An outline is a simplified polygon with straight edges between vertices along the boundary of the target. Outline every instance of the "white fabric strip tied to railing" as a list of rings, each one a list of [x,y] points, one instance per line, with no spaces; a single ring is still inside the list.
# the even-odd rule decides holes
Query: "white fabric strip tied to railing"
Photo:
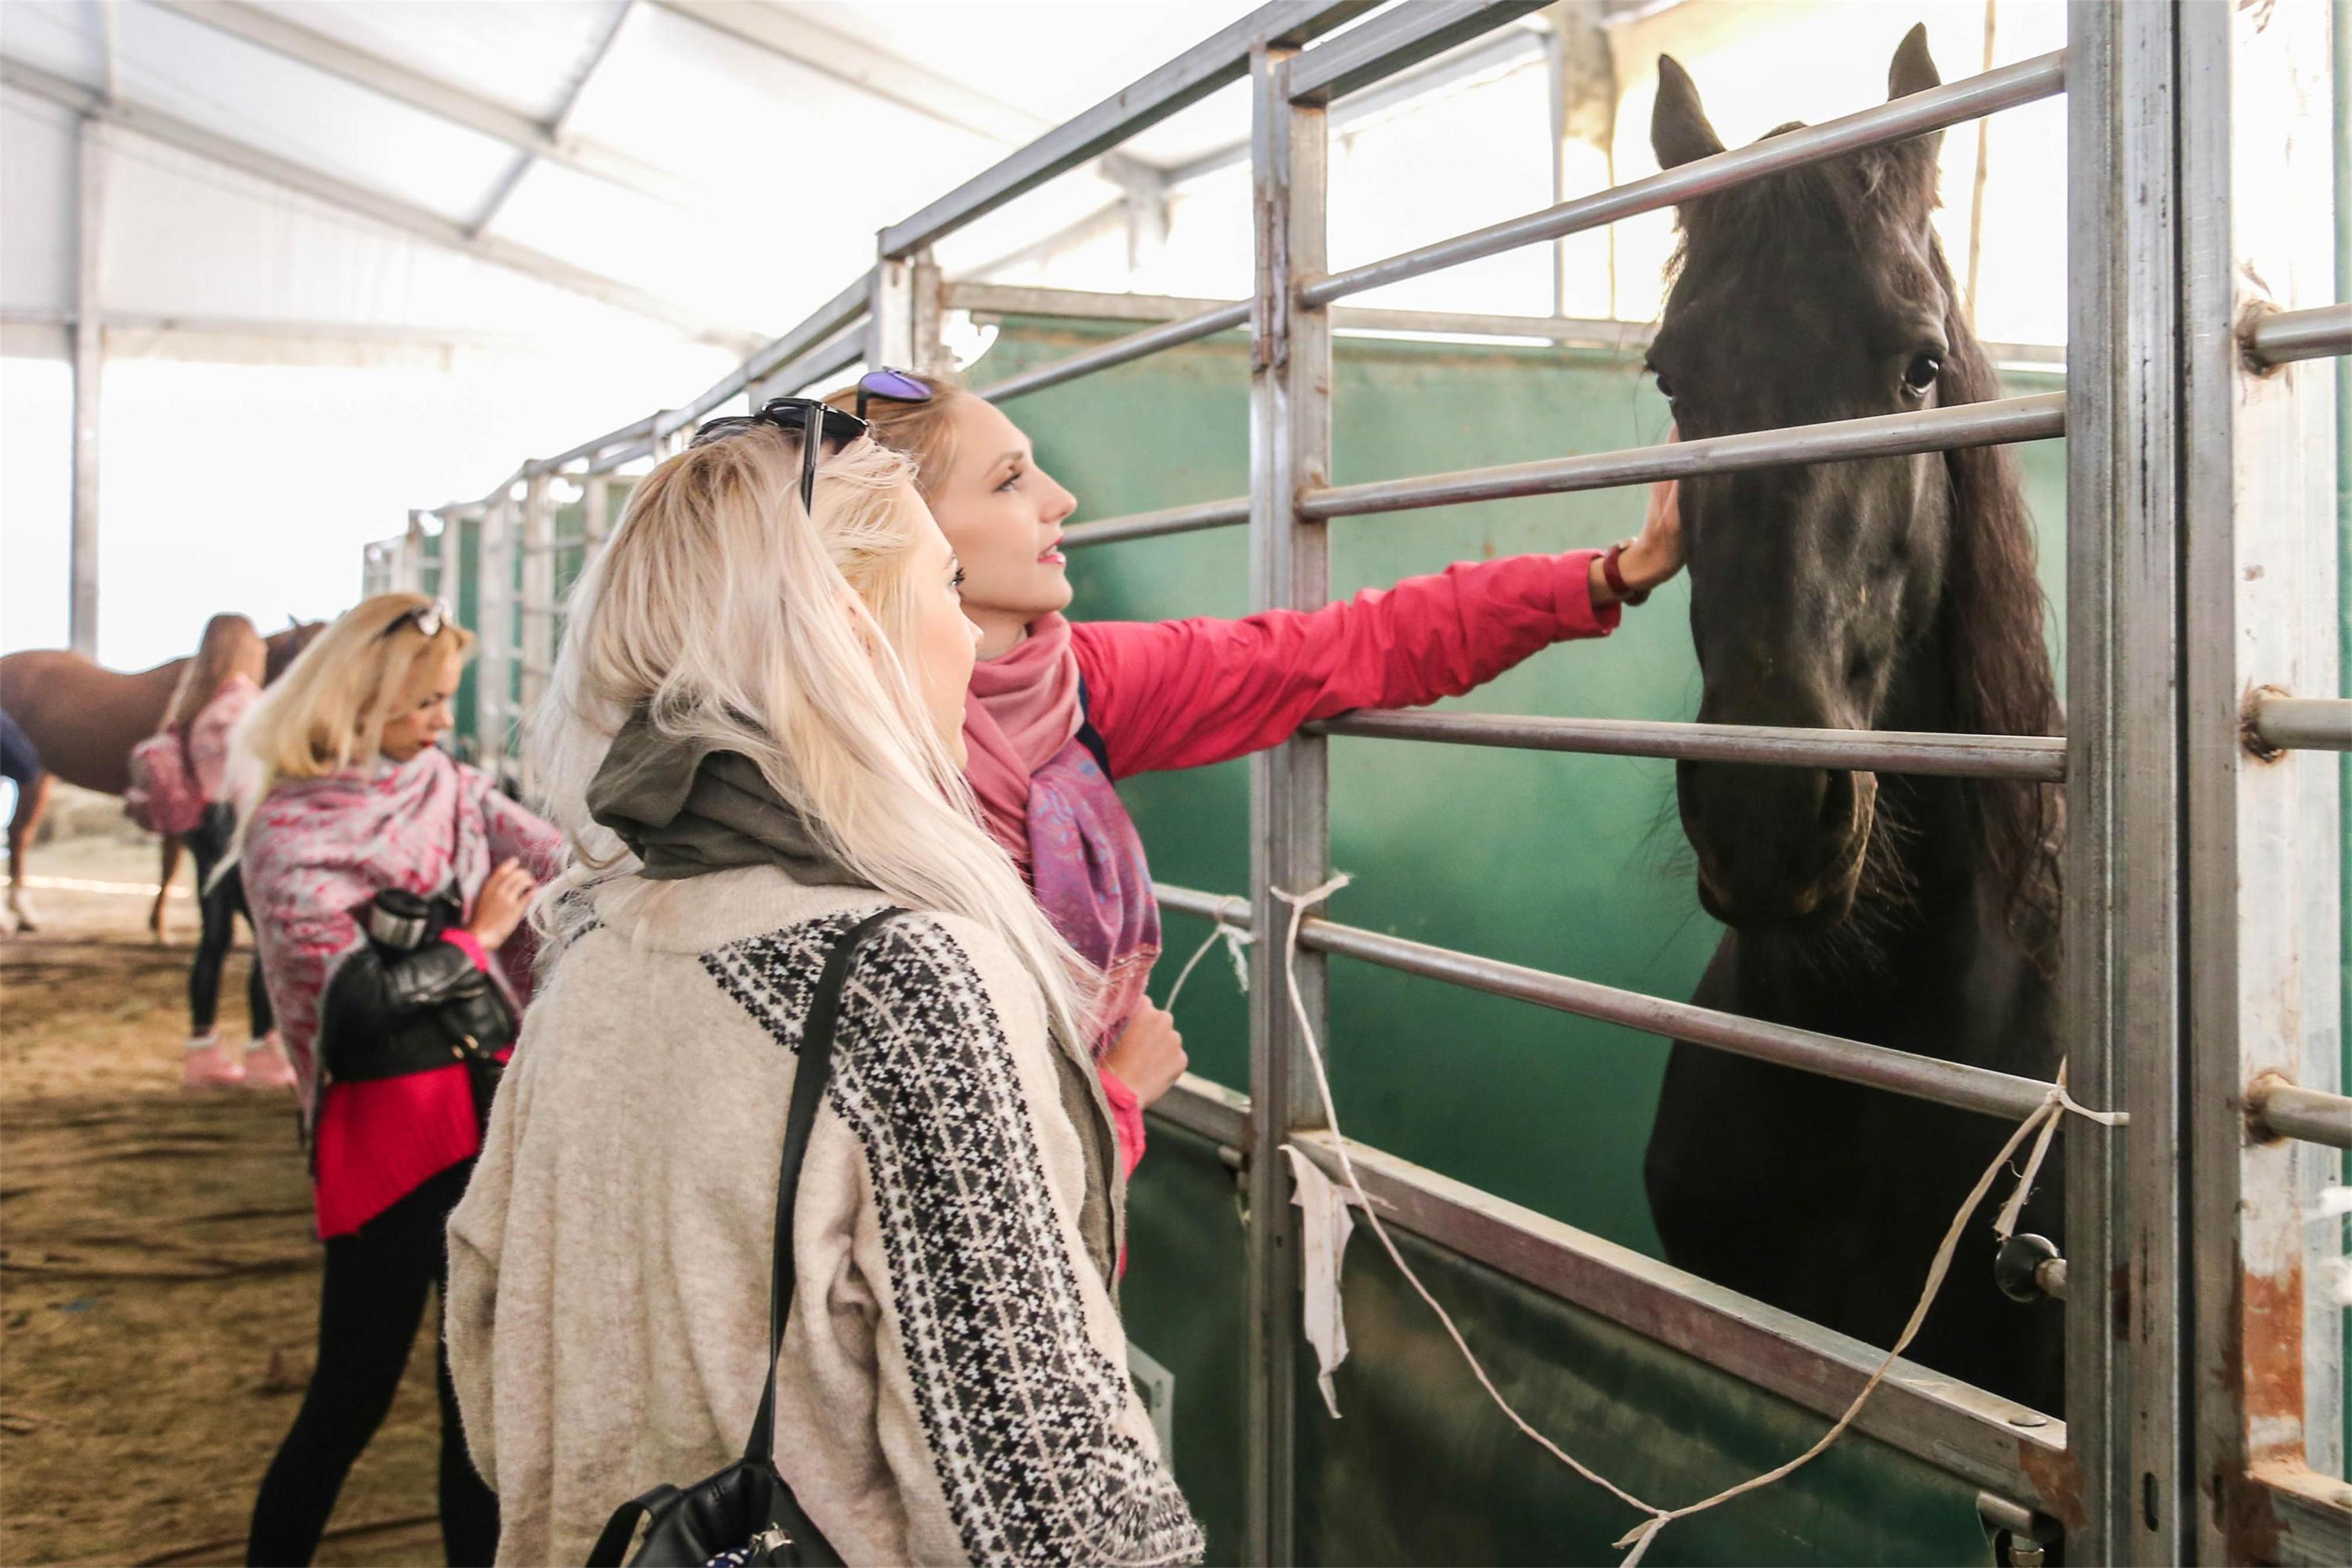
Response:
[[[1668,1509],[1647,1501],[1586,1465],[1521,1416],[1496,1387],[1454,1321],[1402,1257],[1358,1176],[1339,1120],[1328,1071],[1300,990],[1296,967],[1300,926],[1306,910],[1349,883],[1344,873],[1305,893],[1269,890],[1291,910],[1285,939],[1284,969],[1289,1001],[1304,1040],[1345,1184],[1394,1266],[1439,1322],[1489,1397],[1513,1425],[1565,1467],[1647,1517],[1613,1543],[1628,1552],[1620,1568],[1635,1568],[1664,1527],[1779,1481],[1824,1452],[1854,1422],[1868,1399],[1916,1335],[1937,1296],[1966,1225],[1992,1190],[2008,1162],[2032,1139],[2033,1151],[1994,1226],[1998,1236],[2008,1239],[2062,1117],[2071,1113],[2108,1127],[2126,1124],[2125,1113],[2084,1107],[2066,1092],[2063,1064],[2042,1103],[2021,1121],[1975,1184],[1956,1214],[1928,1270],[1921,1295],[1903,1332],[1843,1413],[1815,1444],[1783,1464],[1691,1504]],[[1320,1322],[1311,1320],[1309,1326],[1345,1355],[1344,1328],[1329,1321],[1338,1315],[1338,1258],[1330,1260],[1331,1280]],[[1338,1357],[1325,1362],[1323,1385],[1337,1412],[1328,1376]],[[1299,1150],[1285,1145],[1296,1168],[1303,1162]]]

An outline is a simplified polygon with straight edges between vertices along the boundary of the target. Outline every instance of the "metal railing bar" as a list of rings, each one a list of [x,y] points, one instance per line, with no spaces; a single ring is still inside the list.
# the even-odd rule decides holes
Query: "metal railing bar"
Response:
[[[2257,318],[2245,336],[2247,353],[2263,364],[2276,365],[2296,361],[2352,354],[2352,303],[2340,303],[2305,309],[2271,313]]]
[[[1829,158],[1921,135],[2062,92],[2065,82],[2065,54],[2058,51],[1720,153],[1507,222],[1306,282],[1297,293],[1302,306],[1323,306],[1349,295],[1614,222]]]
[[[1395,1226],[1700,1362],[1829,1417],[1842,1413],[1884,1355],[1880,1350],[1446,1176],[1350,1140],[1348,1152],[1367,1193]],[[1936,1467],[2050,1512],[2064,1514],[2065,1425],[1913,1362],[1898,1360],[1856,1419],[1858,1428]],[[1328,1133],[1307,1130],[1290,1141],[1337,1180],[1340,1176],[1335,1144]]]
[[[2266,1075],[2253,1085],[2247,1094],[2247,1113],[2253,1129],[2265,1136],[2292,1138],[2343,1149],[2352,1149],[2352,1097],[2295,1085]]]
[[[1247,524],[1251,507],[1245,497],[1107,519],[1066,528],[1061,543],[1066,549]]]
[[[979,390],[977,395],[990,402],[1001,402],[1049,388],[1171,348],[1247,325],[1254,307],[1245,300],[1150,328],[1059,361],[1013,376]]]
[[[1334,331],[1404,332],[1479,337],[1542,339],[1561,346],[1626,351],[1647,347],[1654,333],[1654,322],[1548,315],[1531,316],[1339,306],[1329,311]],[[1164,321],[1195,316],[1235,302],[1218,298],[1094,291],[965,281],[945,284],[942,308],[967,309],[977,315],[1020,315],[1100,321]],[[1981,346],[1995,364],[2026,370],[2063,371],[2063,345],[1985,341]]]
[[[601,454],[582,471],[582,478],[607,475],[629,463],[654,455],[657,450],[657,441],[649,437],[641,441]]]
[[[1304,52],[1293,62],[1288,88],[1292,103],[1328,103],[1331,99],[1383,79],[1540,9],[1547,0],[1417,0]]]
[[[2248,722],[2254,739],[2273,751],[2299,749],[2352,751],[2352,699],[2263,696],[2253,705]]]
[[[1250,1104],[1249,1095],[1186,1071],[1147,1112],[1148,1115],[1158,1117],[1225,1147],[1239,1151],[1247,1149]]]
[[[599,436],[557,455],[526,465],[526,473],[536,474],[553,473],[573,463],[594,458],[610,446],[649,437],[654,434],[657,415],[650,415]]]
[[[776,395],[791,395],[782,389],[797,390],[831,376],[866,356],[866,322],[860,319],[841,329],[831,338],[768,372],[754,387],[763,383],[779,389]]]
[[[2043,1104],[2053,1085],[1986,1069],[1739,1016],[1471,955],[1312,917],[1300,925],[1301,945],[1422,977],[1532,1003],[1934,1103],[2019,1122]]]
[[[2066,754],[2063,737],[1979,736],[1934,733],[1804,728],[1592,718],[1484,715],[1416,710],[1360,710],[1305,727],[1310,733],[1571,753],[1871,770],[1911,775],[2061,782],[2065,776]]]
[[[1247,74],[1251,47],[1257,40],[1300,42],[1330,31],[1371,8],[1376,0],[1277,0],[1256,9],[882,232],[879,247],[884,256],[902,258],[1114,146]]]
[[[2065,434],[2064,393],[2052,392],[1957,406],[1740,434],[1659,445],[1305,491],[1298,501],[1300,514],[1314,518],[1376,514],[1412,508],[1637,485],[1663,479],[1685,479],[1796,463],[1843,461],[2054,438]]]
[[[1153,896],[1164,910],[1171,910],[1249,932],[1253,916],[1249,899],[1239,895],[1218,894],[1157,882],[1152,884]]]

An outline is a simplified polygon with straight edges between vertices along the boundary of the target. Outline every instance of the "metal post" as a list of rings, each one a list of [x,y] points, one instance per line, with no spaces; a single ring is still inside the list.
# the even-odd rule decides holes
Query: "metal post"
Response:
[[[2184,1468],[2181,1234],[2178,562],[2179,440],[2174,7],[2075,0],[2069,11],[2069,741],[2063,1003],[2072,1087],[2084,1103],[2126,1109],[2131,1124],[2112,1133],[2076,1117],[2067,1125],[2067,1419],[2084,1516],[2068,1532],[2071,1562],[2170,1564],[2186,1561],[2189,1485]]]
[[[481,578],[478,590],[480,654],[477,670],[478,764],[501,781],[508,777],[513,713],[514,572],[512,544],[516,507],[509,485],[503,486],[481,515],[478,556]]]
[[[1264,937],[1252,947],[1247,1479],[1244,1561],[1273,1565],[1295,1561],[1295,1437],[1300,1264],[1284,1145],[1294,1130],[1319,1126],[1324,1120],[1284,978],[1283,939],[1292,912],[1271,891],[1307,892],[1328,874],[1327,741],[1304,734],[1250,759],[1253,923]],[[1299,494],[1329,484],[1331,348],[1328,310],[1296,305],[1296,281],[1325,267],[1327,111],[1322,106],[1290,103],[1287,66],[1297,50],[1272,44],[1252,53],[1255,274],[1251,379],[1252,602],[1255,608],[1319,608],[1328,598],[1326,527],[1299,516]],[[1318,1036],[1325,1041],[1325,959],[1303,949],[1297,957],[1299,989]]]
[[[868,315],[866,358],[869,369],[885,365],[906,369],[927,370],[946,368],[947,357],[940,337],[940,298],[943,286],[940,273],[927,249],[902,259],[880,256],[873,274]]]
[[[555,644],[553,608],[554,585],[554,508],[547,474],[532,473],[526,482],[520,529],[520,594],[519,629],[520,708],[517,723],[535,706],[553,664]],[[522,786],[528,793],[533,784],[526,765],[520,765]]]
[[[100,285],[103,234],[104,159],[103,133],[96,118],[84,118],[79,124],[79,229],[76,312],[73,329],[73,388],[68,639],[72,651],[92,660],[97,656],[99,611],[100,437],[104,330]]]
[[[610,482],[604,475],[592,475],[583,481],[583,568],[598,555],[610,532]]]
[[[2189,1134],[2195,1274],[2194,1534],[2182,1542],[2194,1562],[2277,1560],[2267,1476],[2340,1461],[2342,1315],[2306,1281],[2306,1247],[2334,1254],[2340,1228],[2303,1220],[2340,1166],[2334,1148],[2263,1135],[2249,1124],[2250,1096],[2269,1074],[2306,1090],[2334,1091],[2338,1082],[2339,774],[2332,753],[2249,749],[2241,740],[2248,695],[2267,688],[2319,695],[2336,692],[2336,377],[2327,361],[2258,367],[2244,332],[2266,311],[2307,308],[2333,298],[2335,246],[2327,6],[2280,6],[2257,17],[2236,7],[2191,5],[2180,9],[2181,213],[2184,301],[2187,772],[2189,776]]]

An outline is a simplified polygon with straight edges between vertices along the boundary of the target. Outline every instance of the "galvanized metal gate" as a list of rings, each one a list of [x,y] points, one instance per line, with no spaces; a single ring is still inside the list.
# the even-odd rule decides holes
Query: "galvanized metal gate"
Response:
[[[557,551],[593,552],[610,524],[614,471],[675,449],[698,420],[741,399],[802,390],[856,363],[937,364],[944,308],[1021,306],[1034,292],[941,282],[931,243],[1234,79],[1253,82],[1256,288],[982,390],[1000,402],[1244,325],[1252,337],[1251,494],[1070,528],[1072,547],[1246,524],[1257,607],[1324,604],[1328,529],[1353,516],[1819,461],[2068,438],[2067,738],[1888,734],[1367,711],[1328,722],[1252,761],[1249,894],[1160,888],[1164,905],[1263,933],[1282,930],[1276,889],[1310,889],[1328,876],[1328,736],[2064,782],[2067,798],[2064,1034],[2077,1097],[2129,1113],[2128,1127],[2069,1126],[2065,1420],[1930,1376],[1896,1376],[1872,1398],[1861,1429],[1977,1484],[2021,1532],[2060,1527],[2075,1562],[2352,1561],[2352,1493],[2341,1475],[2342,1318],[2306,1278],[2329,1233],[2304,1218],[2352,1141],[2352,1102],[2337,1092],[2339,881],[2323,850],[2341,830],[2336,752],[2352,745],[2352,704],[2338,695],[2334,381],[2315,359],[2352,352],[2352,307],[2334,302],[2327,6],[2076,3],[2067,48],[1355,268],[1332,273],[1324,252],[1328,121],[1332,101],[1538,7],[1532,0],[1420,0],[1316,44],[1370,8],[1364,0],[1282,0],[1254,14],[882,234],[875,269],[701,397],[525,467],[484,501],[413,515],[408,535],[370,551],[370,586],[425,585],[457,598],[460,527],[479,528],[478,756],[500,768],[553,659]],[[2063,91],[2069,96],[2068,392],[1378,483],[1331,483],[1332,325],[1556,336],[1574,323],[1345,308],[1362,290],[1594,227],[1805,163],[1948,127]],[[1825,1414],[1843,1407],[1877,1358],[1863,1346],[1373,1150],[1357,1165],[1394,1223]],[[1249,1094],[1188,1078],[1156,1113],[1243,1152],[1250,1189],[1249,1557],[1292,1560],[1299,1262],[1281,1144],[1334,1163],[1270,940],[1255,945]],[[1750,1020],[1309,917],[1298,979],[1319,1033],[1330,953],[2003,1118],[2027,1116],[2051,1086],[1974,1067]],[[557,507],[584,508],[577,538],[556,538]]]

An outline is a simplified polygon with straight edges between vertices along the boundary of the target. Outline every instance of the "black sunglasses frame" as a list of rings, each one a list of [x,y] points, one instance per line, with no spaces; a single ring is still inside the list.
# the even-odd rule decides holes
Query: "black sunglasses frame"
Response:
[[[814,486],[821,450],[826,441],[845,444],[868,434],[868,421],[814,399],[788,397],[769,400],[756,413],[747,416],[728,416],[708,422],[698,427],[688,444],[699,445],[766,423],[802,435],[803,462],[800,492],[804,510],[813,512]],[[806,434],[813,417],[817,421],[818,438],[809,440]]]

